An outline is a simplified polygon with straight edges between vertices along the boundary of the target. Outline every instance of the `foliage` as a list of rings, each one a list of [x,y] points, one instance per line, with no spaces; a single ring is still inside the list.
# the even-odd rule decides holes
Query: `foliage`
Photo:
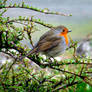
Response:
[[[7,6],[6,3],[7,0],[2,1],[0,0],[0,11],[1,9],[0,16],[0,52],[7,54],[12,59],[11,62],[6,61],[6,63],[1,65],[0,66],[0,91],[3,92],[55,92],[59,92],[59,90],[62,92],[66,91],[71,92],[77,91],[79,92],[84,91],[88,92],[92,91],[92,75],[88,75],[91,73],[92,73],[92,69],[88,67],[90,66],[88,65],[92,65],[91,61],[92,61],[91,59],[87,58],[83,58],[75,56],[75,53],[77,44],[78,43],[71,40],[71,44],[69,48],[66,49],[69,50],[71,49],[73,51],[72,54],[73,58],[71,59],[67,59],[60,61],[48,59],[45,59],[44,61],[43,57],[38,54],[34,55],[28,55],[27,58],[22,59],[24,60],[19,60],[19,58],[26,55],[31,50],[26,46],[22,46],[21,42],[26,36],[27,34],[29,41],[30,39],[30,44],[34,47],[33,41],[31,36],[34,31],[35,33],[34,27],[37,24],[43,25],[44,27],[51,28],[54,26],[45,23],[39,19],[34,19],[33,15],[31,18],[30,18],[19,16],[19,18],[11,19],[13,18],[6,17],[2,17],[2,15],[6,12],[8,8],[24,8],[39,12],[47,14],[61,15],[66,16],[71,16],[71,13],[70,15],[66,15],[61,13],[55,12],[51,12],[47,9],[48,11],[41,9],[43,10],[25,5],[24,2],[20,5],[21,4],[16,4]],[[22,24],[24,26],[21,28],[16,26],[14,23]]]

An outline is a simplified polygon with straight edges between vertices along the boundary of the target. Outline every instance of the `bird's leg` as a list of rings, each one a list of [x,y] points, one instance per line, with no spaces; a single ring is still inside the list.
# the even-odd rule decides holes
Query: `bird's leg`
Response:
[[[58,62],[54,57],[50,57],[52,58],[54,63],[58,63]]]
[[[49,58],[50,62],[51,63],[58,63],[56,59],[52,56]]]

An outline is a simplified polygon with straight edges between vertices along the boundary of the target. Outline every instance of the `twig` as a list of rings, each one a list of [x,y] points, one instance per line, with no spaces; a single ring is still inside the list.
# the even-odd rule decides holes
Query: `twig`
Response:
[[[13,66],[17,61],[18,60],[14,60],[12,64],[10,66],[5,75],[4,80],[5,80],[9,72]]]
[[[57,88],[51,91],[54,92],[55,92],[61,89],[64,89],[70,86],[72,86],[76,84],[79,84],[82,83],[77,81],[69,84],[66,84]]]
[[[92,83],[89,81],[92,81],[91,79],[90,79],[86,76],[84,76],[71,72],[59,69],[60,68],[55,68],[51,66],[50,67],[50,68],[60,71],[67,73],[72,74],[79,77],[80,78],[86,83],[90,85],[91,87],[92,85]]]
[[[50,24],[47,24],[42,21],[41,22],[38,18],[38,20],[33,18],[30,19],[26,18],[20,18],[22,19],[18,18],[19,19],[12,19],[6,22],[6,24],[14,22],[18,23],[22,23],[18,21],[27,21],[34,22],[38,24],[42,25],[46,27],[50,28],[54,27]],[[24,25],[24,24],[23,23],[23,25]]]
[[[79,75],[83,75],[82,74],[84,68],[84,64],[83,64],[80,72]]]
[[[55,68],[51,66],[50,68],[61,71],[67,73],[72,74],[81,78],[84,79],[85,76],[79,75],[75,73],[63,70],[59,69],[60,68]]]
[[[63,83],[63,82],[68,80],[74,76],[70,76],[72,77],[66,77],[63,81],[62,78],[59,82],[52,86],[52,88],[55,88]]]
[[[65,14],[58,12],[54,12],[50,11],[47,9],[48,10],[44,9],[40,9],[32,7],[33,6],[30,7],[27,5],[20,6],[16,5],[17,6],[14,5],[12,6],[5,6],[1,8],[21,8],[28,9],[42,13],[46,14],[50,14],[63,16],[72,16],[72,14],[67,15],[69,14]]]
[[[28,37],[33,48],[34,48],[34,47],[31,34],[32,32],[33,26],[33,22],[31,22],[31,27],[28,26],[26,32],[27,30]],[[32,19],[34,17],[31,17],[31,21]],[[28,20],[28,22],[29,22],[29,21]]]

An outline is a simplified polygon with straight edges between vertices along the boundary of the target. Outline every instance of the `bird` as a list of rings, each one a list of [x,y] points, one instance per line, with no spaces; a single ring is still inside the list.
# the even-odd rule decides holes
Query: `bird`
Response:
[[[58,56],[63,53],[64,53],[64,50],[65,52],[67,45],[68,47],[69,41],[67,34],[72,31],[68,30],[69,29],[62,25],[59,26],[55,27],[52,28],[41,36],[39,40],[32,50],[27,53],[26,55],[21,57],[20,60],[21,60],[26,57],[30,55],[30,54],[42,52],[40,53],[44,54],[49,57],[54,57]]]

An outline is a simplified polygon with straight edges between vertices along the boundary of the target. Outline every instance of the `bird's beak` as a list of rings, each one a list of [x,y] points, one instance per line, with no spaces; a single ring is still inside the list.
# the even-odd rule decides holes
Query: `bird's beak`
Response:
[[[68,32],[72,32],[70,29]]]

